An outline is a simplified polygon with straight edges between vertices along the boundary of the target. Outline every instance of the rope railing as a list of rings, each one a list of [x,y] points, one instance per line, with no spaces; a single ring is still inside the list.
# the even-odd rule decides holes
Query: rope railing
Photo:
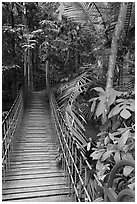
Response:
[[[3,175],[4,179],[5,177],[5,173],[7,169],[10,164],[10,151],[12,150],[13,146],[13,138],[21,120],[23,112],[23,93],[22,88],[21,88],[11,108],[6,116],[2,122],[2,159]]]
[[[59,141],[62,153],[62,167],[64,170],[65,176],[67,181],[67,185],[69,188],[70,195],[73,196],[75,201],[82,202],[89,202],[97,200],[98,198],[103,196],[103,200],[101,201],[110,202],[118,202],[124,200],[128,195],[129,199],[129,200],[134,201],[135,196],[135,192],[127,187],[123,190],[118,193],[117,194],[113,188],[113,182],[115,178],[116,174],[116,171],[118,171],[120,167],[125,166],[130,166],[134,167],[135,166],[134,162],[121,160],[120,162],[115,165],[114,166],[109,176],[108,183],[105,185],[97,178],[96,173],[81,150],[77,146],[75,139],[66,122],[56,101],[54,94],[52,92],[48,86],[48,88],[50,92],[50,105],[53,118]],[[98,186],[98,189],[93,189],[94,184],[93,184],[95,181]]]
[[[84,155],[83,152],[78,149],[76,142],[64,118],[63,117],[61,112],[56,101],[53,93],[51,93],[50,96],[50,103],[52,114],[54,121],[54,122],[58,136],[60,145],[62,152],[63,157],[62,162],[62,166],[64,170],[65,174],[65,176],[67,179],[67,185],[69,186],[70,194],[74,196],[75,201],[81,202],[81,201],[85,202],[86,201],[90,202],[94,200],[95,198],[94,189],[92,193],[92,187],[91,185],[93,181],[92,179],[94,175],[94,172],[91,166]],[[98,180],[98,184],[101,185],[101,184]],[[90,173],[91,177],[88,177]]]

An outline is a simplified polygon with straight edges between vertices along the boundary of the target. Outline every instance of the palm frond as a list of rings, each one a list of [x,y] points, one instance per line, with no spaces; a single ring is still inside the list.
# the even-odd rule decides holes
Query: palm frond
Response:
[[[73,111],[70,106],[67,106],[65,114],[66,116],[66,121],[68,125],[70,130],[71,130],[74,140],[75,140],[78,147],[79,148],[81,148],[86,145],[88,141],[85,135],[84,134],[85,129],[82,123],[78,118]]]
[[[91,82],[90,75],[90,73],[89,72],[85,72],[76,78],[70,81],[64,85],[61,86],[58,92],[59,95],[58,100],[59,104],[61,104],[65,102],[66,101],[68,101],[68,104],[71,105],[74,101],[80,94],[81,93],[87,89]]]
[[[98,30],[102,29],[105,30],[106,26],[104,18],[102,14],[101,15],[101,11],[98,7],[97,3],[91,2],[67,2],[63,3],[64,8],[63,13],[66,16],[71,20],[77,23],[82,25],[84,29],[85,29],[91,33],[92,32],[98,33]],[[103,5],[104,7],[106,6],[104,5]],[[62,13],[62,8],[61,11]]]
[[[90,121],[92,119],[93,115],[93,111],[91,111],[91,109],[92,103],[88,104],[87,102],[87,104],[83,104],[80,108],[81,112],[83,113],[84,117],[87,121]]]

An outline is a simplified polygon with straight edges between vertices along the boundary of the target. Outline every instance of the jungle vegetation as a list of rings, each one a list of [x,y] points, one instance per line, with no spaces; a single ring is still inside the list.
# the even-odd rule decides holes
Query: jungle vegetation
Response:
[[[58,104],[67,123],[71,131],[74,133],[78,148],[81,148],[97,173],[98,178],[105,182],[114,164],[123,159],[135,160],[135,2],[83,2],[36,2],[30,2],[26,3],[20,2],[4,2],[2,5],[2,91],[3,111],[8,111],[14,100],[19,89],[23,82],[23,71],[24,53],[26,49],[31,50],[31,65],[33,68],[33,73],[38,79],[45,70],[45,62],[49,62],[48,78],[52,81],[53,88]],[[128,180],[128,185],[130,189],[135,189],[135,176],[132,167],[123,169],[123,177]]]

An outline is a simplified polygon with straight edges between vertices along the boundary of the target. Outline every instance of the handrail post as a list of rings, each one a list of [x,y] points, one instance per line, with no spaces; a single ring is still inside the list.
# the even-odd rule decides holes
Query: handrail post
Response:
[[[88,201],[91,202],[92,200],[88,191],[87,185],[88,183],[87,175],[88,171],[88,167],[91,171],[92,168],[82,153],[77,147],[76,141],[74,140],[74,136],[71,131],[66,122],[64,116],[63,116],[59,107],[56,101],[53,93],[51,91],[50,98],[50,102],[51,108],[53,115],[53,119],[55,123],[55,126],[58,134],[60,145],[63,151],[63,159],[65,159],[65,163],[67,170],[67,178],[68,176],[67,182],[69,190],[69,195],[74,196],[72,197],[76,199],[74,200],[79,202],[83,201],[82,196],[84,196],[84,201]],[[85,162],[86,161],[88,163],[86,168],[83,168],[83,162]],[[84,172],[85,169],[85,174],[83,174]],[[81,197],[81,193],[83,194]]]
[[[2,123],[2,134],[3,132],[2,139],[2,158],[3,174],[4,180],[5,178],[5,174],[7,170],[8,166],[10,166],[10,153],[12,150],[14,136],[19,124],[20,119],[21,120],[23,108],[22,87],[18,94],[10,110],[6,116]]]
[[[74,142],[74,160],[76,167],[77,165],[77,148],[75,140]],[[76,187],[77,183],[77,171],[75,169],[74,176],[74,184]],[[74,198],[76,202],[76,194],[74,194]]]

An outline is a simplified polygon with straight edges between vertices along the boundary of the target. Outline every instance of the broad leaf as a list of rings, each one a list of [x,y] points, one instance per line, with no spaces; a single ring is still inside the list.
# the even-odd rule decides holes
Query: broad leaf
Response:
[[[110,155],[116,150],[110,150],[106,152],[102,155],[101,161],[104,161],[110,157]]]
[[[128,187],[133,190],[135,190],[135,182],[130,184],[129,183]]]
[[[108,118],[110,118],[118,114],[123,108],[122,106],[121,108],[121,104],[119,104],[115,106],[110,112],[108,116]]]
[[[131,115],[131,114],[128,110],[124,109],[120,112],[120,116],[125,119],[128,119]]]
[[[102,96],[101,98],[100,96],[100,100],[101,100],[98,105],[97,108],[96,113],[95,113],[98,118],[101,114],[103,114],[106,108],[106,96]]]
[[[111,139],[107,136],[104,140],[104,144],[107,145],[110,140]]]
[[[102,150],[100,151],[96,151],[94,152],[89,156],[96,160],[100,159],[100,158],[104,152],[106,150]]]
[[[113,104],[116,98],[116,95],[115,94],[111,94],[108,99],[108,106],[109,106]]]
[[[134,170],[134,167],[129,166],[125,166],[123,172],[124,175],[127,176]]]
[[[102,89],[104,88],[98,87],[94,87],[96,88],[92,88],[99,92],[105,95],[106,94],[104,90]]]
[[[117,150],[114,156],[114,159],[116,163],[120,161],[121,159],[119,150],[118,152]]]
[[[133,155],[129,152],[128,151],[125,155],[125,159],[130,161],[134,161],[134,159]]]
[[[109,88],[109,93],[108,102],[108,106],[112,105],[114,102],[116,98],[116,96],[119,96],[123,93],[118,91],[117,91],[112,88]]]
[[[95,202],[103,202],[103,198],[101,197],[99,197],[94,200],[92,201]]]
[[[124,99],[117,99],[116,102],[119,103],[124,102]]]
[[[94,100],[91,106],[91,112],[95,112],[94,111],[96,104],[96,100]]]
[[[129,129],[128,131],[124,132],[119,140],[118,145],[119,148],[122,148],[126,143],[129,136]]]
[[[91,99],[90,98],[89,102],[95,101],[100,97],[96,97]]]

